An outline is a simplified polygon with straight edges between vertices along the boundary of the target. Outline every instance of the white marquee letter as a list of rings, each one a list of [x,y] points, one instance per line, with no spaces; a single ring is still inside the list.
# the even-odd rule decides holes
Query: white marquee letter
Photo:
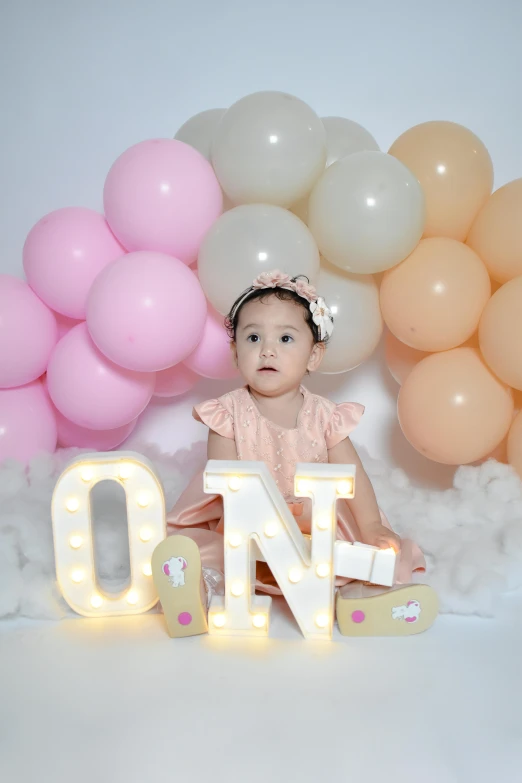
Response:
[[[65,468],[55,487],[52,502],[52,517],[57,578],[65,600],[78,613],[88,617],[139,614],[151,609],[158,599],[152,577],[151,562],[152,551],[166,536],[165,507],[163,490],[151,464],[141,455],[130,452],[97,453],[79,455]],[[106,594],[96,583],[93,547],[90,493],[96,483],[107,479],[116,481],[124,488],[126,500],[130,558],[130,588],[120,595]]]
[[[209,633],[214,634],[249,635],[268,635],[271,597],[255,595],[255,567],[257,547],[266,560],[306,639],[331,639],[334,619],[334,558],[336,531],[336,502],[338,498],[353,498],[354,492],[355,466],[324,464],[300,464],[296,465],[295,496],[312,498],[312,539],[303,536],[266,466],[261,462],[209,460],[204,474],[205,492],[223,495],[225,528],[225,597],[213,596],[209,612]]]

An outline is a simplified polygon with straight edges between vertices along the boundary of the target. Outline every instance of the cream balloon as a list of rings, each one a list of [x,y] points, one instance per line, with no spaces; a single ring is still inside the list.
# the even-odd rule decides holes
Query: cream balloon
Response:
[[[414,367],[400,389],[398,400],[398,415],[401,428],[409,443],[426,457],[440,463],[454,465],[471,463],[489,454],[502,440],[510,428],[514,407],[512,390],[500,382],[482,360],[478,351],[471,348],[461,347],[426,357]]]
[[[316,243],[307,227],[295,216],[285,209],[273,205],[255,204],[239,206],[222,215],[212,226],[201,245],[198,261],[199,280],[208,299],[220,314],[226,315],[237,297],[252,284],[253,279],[263,272],[278,269],[292,276],[304,274],[315,284],[319,270],[319,254]]]
[[[318,372],[330,374],[346,372],[356,367],[370,357],[379,343],[383,329],[383,323],[380,311],[378,287],[371,275],[354,275],[343,272],[323,259],[316,286],[318,294],[324,298],[333,315],[334,321],[334,331],[328,342],[327,348]]]
[[[295,204],[291,207],[291,212],[299,218],[303,222],[307,225],[308,223],[309,199],[308,195],[305,198],[301,199]]]
[[[490,196],[493,185],[493,165],[487,149],[478,137],[464,126],[448,121],[430,121],[410,128],[397,139],[388,152],[404,163],[417,177],[423,189],[426,200],[426,220],[424,237],[445,236],[464,242],[478,211]]]
[[[433,352],[446,350],[457,347],[471,337],[478,327],[479,321],[491,293],[490,279],[486,267],[477,255],[466,245],[449,238],[431,238],[422,240],[408,258],[385,274],[380,289],[380,298],[383,317],[389,329],[399,340],[417,350]]]
[[[365,151],[379,151],[379,147],[373,136],[361,125],[351,120],[341,117],[326,117],[321,119],[326,131],[326,140],[327,154],[326,167],[329,167],[332,163],[353,153]]]
[[[480,321],[479,330],[479,337],[480,349],[486,362],[494,373],[503,381],[518,390],[522,390],[522,275],[504,284],[491,298],[485,308]]]
[[[491,195],[476,217],[466,241],[469,246],[480,256],[494,280],[504,283],[522,274],[522,177],[506,184]]]
[[[320,119],[308,105],[294,96],[279,92],[260,92],[246,96],[230,107],[221,120],[215,133],[212,150],[212,161],[215,171],[223,189],[234,204],[265,203],[288,207],[308,194],[325,167],[326,157],[326,132]]]
[[[340,117],[327,117],[322,119],[326,134],[327,157],[326,168],[338,160],[351,154],[364,151],[379,151],[379,146],[371,134],[363,127],[357,123],[348,119]],[[308,224],[308,208],[309,196],[308,194],[291,207],[291,211],[304,222]]]
[[[174,138],[187,144],[199,151],[209,162],[211,158],[211,150],[213,138],[218,125],[227,109],[217,108],[201,112],[193,116],[180,127]]]
[[[368,274],[386,270],[396,265],[412,252],[422,236],[424,224],[424,197],[418,180],[407,168],[393,157],[381,152],[366,151],[352,154],[332,164],[323,174],[312,191],[309,203],[308,224],[323,255],[332,263],[348,272]]]
[[[423,359],[430,355],[429,353],[415,349],[405,344],[396,338],[391,331],[387,330],[385,337],[385,361],[391,375],[398,384],[402,385],[414,367]]]

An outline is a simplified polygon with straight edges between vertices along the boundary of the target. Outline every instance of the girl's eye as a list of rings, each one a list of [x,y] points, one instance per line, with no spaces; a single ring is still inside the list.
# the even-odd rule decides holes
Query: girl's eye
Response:
[[[293,341],[293,337],[290,335],[286,334],[281,337],[281,341],[284,343],[288,343]]]
[[[259,336],[256,334],[252,334],[248,336],[247,341],[253,343],[255,343],[259,341]]]

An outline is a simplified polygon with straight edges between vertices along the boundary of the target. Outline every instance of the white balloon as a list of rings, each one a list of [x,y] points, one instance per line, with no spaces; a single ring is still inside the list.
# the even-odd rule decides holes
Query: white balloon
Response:
[[[324,117],[322,121],[326,131],[327,158],[326,167],[328,167],[336,161],[351,154],[364,151],[379,151],[379,146],[374,138],[363,126],[349,119],[340,117]]]
[[[379,151],[379,147],[375,139],[367,130],[357,123],[348,119],[339,117],[327,117],[321,119],[326,132],[327,159],[326,164],[327,168],[339,159],[358,152],[367,151]],[[291,211],[305,223],[308,224],[309,202],[309,193],[291,207]]]
[[[254,204],[236,207],[219,217],[207,234],[201,246],[198,259],[198,274],[201,285],[209,301],[221,314],[226,315],[236,299],[253,281],[261,273],[277,269],[292,276],[305,274],[313,284],[319,272],[319,254],[316,243],[307,227],[289,211],[273,205]]]
[[[308,224],[308,212],[309,198],[307,195],[305,198],[301,199],[295,204],[292,207],[290,211],[300,219],[303,223]]]
[[[382,152],[366,151],[352,154],[333,163],[323,174],[312,191],[309,202],[308,224],[323,255],[332,263],[346,271],[365,274],[383,271],[396,265],[410,254],[421,239],[425,221],[425,201],[420,183],[411,171],[394,157]]]
[[[223,189],[234,204],[265,203],[288,207],[308,194],[325,167],[326,155],[326,132],[320,119],[308,105],[294,96],[279,92],[259,92],[245,97],[230,107],[219,123],[214,138],[212,150],[212,161],[215,171]]]
[[[379,304],[379,290],[373,276],[344,273],[336,267],[321,259],[321,267],[316,287],[318,294],[324,298],[334,317],[334,331],[327,344],[325,355],[319,369],[320,373],[331,374],[342,373],[355,368],[370,357],[379,343],[383,330],[383,324]]]
[[[193,116],[180,127],[174,138],[188,144],[200,152],[210,162],[212,141],[218,125],[221,119],[226,112],[227,109],[217,108],[204,111]]]

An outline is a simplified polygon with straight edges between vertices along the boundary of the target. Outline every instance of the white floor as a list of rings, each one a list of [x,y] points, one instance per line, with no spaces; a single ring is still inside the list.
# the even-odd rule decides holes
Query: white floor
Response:
[[[270,640],[215,639],[205,636],[172,641],[166,635],[161,614],[98,620],[75,619],[53,624],[22,621],[0,623],[0,780],[11,783],[37,780],[52,783],[94,781],[101,783],[224,781],[228,783],[339,781],[422,783],[517,781],[522,780],[522,610],[520,600],[506,600],[502,618],[494,621],[443,615],[427,633],[404,639],[348,639],[337,636],[333,643],[304,642],[282,603],[276,604]]]

